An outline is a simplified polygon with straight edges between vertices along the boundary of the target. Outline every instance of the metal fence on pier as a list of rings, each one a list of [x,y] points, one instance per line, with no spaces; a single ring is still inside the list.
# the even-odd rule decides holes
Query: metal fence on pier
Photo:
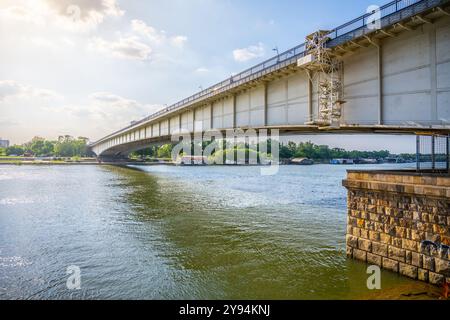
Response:
[[[450,173],[450,135],[436,135],[417,135],[416,157],[417,171],[420,172],[426,171],[439,172],[445,172]]]

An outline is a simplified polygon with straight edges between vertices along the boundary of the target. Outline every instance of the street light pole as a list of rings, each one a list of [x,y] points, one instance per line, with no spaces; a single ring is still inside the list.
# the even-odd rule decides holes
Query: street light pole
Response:
[[[276,51],[277,57],[277,64],[279,61],[279,51],[278,47],[276,47],[272,49],[275,53]]]

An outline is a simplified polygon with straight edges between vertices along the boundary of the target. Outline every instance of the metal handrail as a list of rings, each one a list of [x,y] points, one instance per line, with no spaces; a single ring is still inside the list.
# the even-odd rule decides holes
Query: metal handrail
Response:
[[[107,136],[92,144],[96,144],[110,137],[146,122],[172,112],[200,99],[222,92],[227,88],[239,83],[256,75],[263,74],[268,70],[273,68],[275,70],[285,66],[291,60],[295,63],[294,59],[302,56],[305,52],[305,42],[299,45],[275,56],[239,73],[227,79],[197,93],[151,115],[115,132]],[[356,31],[368,29],[367,19],[373,15],[373,13],[367,13],[330,31],[329,36],[330,40],[327,44],[328,47],[333,47],[339,44],[341,39],[343,43],[348,40],[349,35],[354,34]],[[450,0],[395,0],[380,7],[381,19],[385,18],[420,3],[425,3],[424,10],[436,6]],[[373,30],[369,30],[363,33],[373,32]]]
[[[424,10],[432,8],[440,4],[448,2],[450,0],[396,0],[380,7],[381,20],[382,19],[388,20],[386,24],[392,24],[412,15],[419,13]],[[359,36],[365,35],[374,31],[373,29],[369,28],[367,20],[374,14],[371,12],[349,22],[331,31],[329,36],[331,40],[326,44],[330,47],[333,47]],[[401,16],[404,11],[408,12],[406,16]]]
[[[371,17],[375,12],[371,12],[363,15],[336,28],[330,31],[330,38],[334,39],[342,35],[360,28],[363,28],[367,26],[367,19]],[[419,2],[421,2],[424,0],[395,0],[391,2],[384,5],[380,7],[381,19],[391,14],[395,13]],[[348,27],[353,25],[357,25],[357,27],[349,31],[343,32],[345,33],[340,34],[340,31],[344,30]]]

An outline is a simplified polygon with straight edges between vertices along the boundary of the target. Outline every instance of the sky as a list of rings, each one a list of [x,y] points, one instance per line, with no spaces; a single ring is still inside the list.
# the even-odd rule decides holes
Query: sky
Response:
[[[36,135],[54,140],[60,135],[84,136],[94,141],[158,110],[264,60],[274,55],[274,48],[284,51],[303,42],[306,35],[318,29],[331,29],[366,12],[367,6],[386,3],[374,0],[188,0],[0,0],[0,136],[14,143],[24,143]],[[311,136],[294,138],[350,149],[387,149],[397,153],[414,151],[413,137],[360,136]]]

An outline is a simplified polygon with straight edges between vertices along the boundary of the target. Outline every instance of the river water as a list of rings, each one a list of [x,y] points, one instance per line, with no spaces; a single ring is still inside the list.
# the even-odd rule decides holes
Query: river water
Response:
[[[155,166],[127,168],[104,166],[0,166],[0,299],[379,299],[428,298],[436,296],[437,290],[425,284],[407,279],[386,271],[382,271],[382,290],[368,291],[366,265],[345,258],[346,211],[346,191],[341,182],[350,166],[315,165],[311,166],[283,166],[276,176],[261,176],[259,167],[187,167]],[[80,269],[80,290],[68,290],[67,280],[74,279],[66,272],[69,265]],[[379,169],[393,167],[381,165]]]

